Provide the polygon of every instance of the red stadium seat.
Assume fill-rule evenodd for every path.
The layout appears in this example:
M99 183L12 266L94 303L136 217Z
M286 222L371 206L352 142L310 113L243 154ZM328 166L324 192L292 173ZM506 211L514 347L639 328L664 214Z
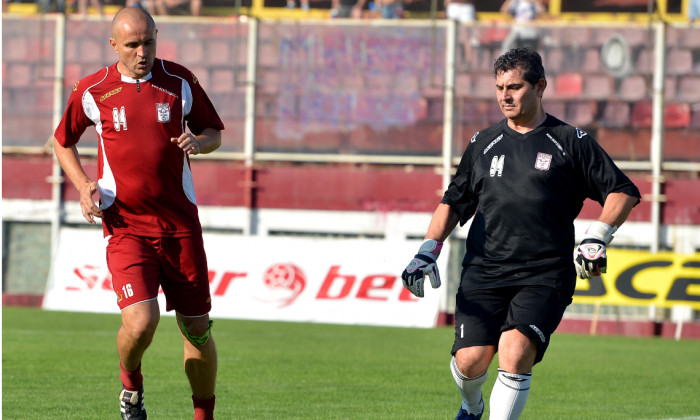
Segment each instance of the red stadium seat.
M595 118L597 107L596 101L583 101L581 102L577 101L575 102L569 102L567 106L566 119L569 123L577 127L586 127L592 124Z
M584 80L584 95L586 98L599 99L605 99L611 96L613 88L613 81L610 77L602 75L589 75Z
M700 76L694 75L688 75L686 76L681 76L678 81L678 99L692 103L696 102L700 102Z
M683 30L682 36L680 36L681 45L691 48L700 48L700 28L696 27L691 27Z
M602 117L599 121L599 123L602 127L621 128L628 126L630 117L630 105L625 102L608 101L605 105Z
M589 48L584 52L583 63L583 73L597 73L602 69L600 57L600 48Z
M695 130L700 130L700 109L696 109L698 110L693 110L691 114L691 118L689 126L690 129Z
M642 76L637 75L624 78L620 83L618 94L621 99L627 101L638 101L650 97L647 88L647 80Z
M634 104L630 121L632 126L636 128L650 128L652 124L652 105L651 101L642 101Z
M693 64L692 52L687 49L682 49L674 48L669 51L666 56L666 73L670 75L684 75L692 72Z
M492 99L495 101L496 96L496 92L495 81L492 75L484 73L482 74L478 74L472 78L473 82L473 88L472 92L473 96L477 98Z
M689 126L691 115L690 105L685 103L677 103L673 104L666 104L664 112L664 124L665 128L685 128Z
M555 94L559 97L569 97L580 96L583 91L583 79L581 75L577 73L565 73L557 76L555 82Z

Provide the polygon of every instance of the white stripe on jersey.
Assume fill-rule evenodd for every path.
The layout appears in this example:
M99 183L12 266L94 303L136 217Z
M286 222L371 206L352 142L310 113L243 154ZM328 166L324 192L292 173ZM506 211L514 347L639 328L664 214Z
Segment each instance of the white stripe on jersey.
M165 68L164 63L161 59L161 64L165 73L173 77L179 78L181 81L182 115L183 120L181 122L183 133L185 129L184 122L184 117L190 113L192 107L193 97L190 85L186 80L181 77L170 73ZM196 198L195 191L191 169L188 163L186 152L182 151L185 153L185 157L183 165L182 182L183 190L189 201L196 205Z
M101 146L103 165L102 176L97 182L98 190L100 197L100 209L103 210L111 206L115 200L117 191L116 186L116 181L111 169L109 162L106 155L102 133L102 123L100 117L100 112L95 101L95 98L90 94L90 90L104 81L109 73L109 68L106 68L105 77L97 83L87 88L83 94L82 99L82 106L85 113L88 118L95 123L95 127Z

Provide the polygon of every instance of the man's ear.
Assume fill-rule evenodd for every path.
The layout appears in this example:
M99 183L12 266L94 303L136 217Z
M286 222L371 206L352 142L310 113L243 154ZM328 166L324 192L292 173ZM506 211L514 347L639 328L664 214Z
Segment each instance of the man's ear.
M542 98L545 88L546 90L547 83L546 79L542 78L537 82L535 86L536 92L538 97Z

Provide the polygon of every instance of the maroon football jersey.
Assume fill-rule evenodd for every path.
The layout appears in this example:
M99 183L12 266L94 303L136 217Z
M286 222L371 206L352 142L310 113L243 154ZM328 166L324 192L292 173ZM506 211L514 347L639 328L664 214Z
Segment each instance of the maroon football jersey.
M76 144L87 127L94 124L98 138L98 184L105 236L122 233L146 236L189 236L201 232L191 171L187 154L170 140L183 134L186 125L193 134L197 135L207 128L223 130L224 126L211 102L193 74L184 67L172 62L156 59L150 74L138 80L120 74L115 64L82 79L75 84L62 120L55 132L56 139L64 148Z

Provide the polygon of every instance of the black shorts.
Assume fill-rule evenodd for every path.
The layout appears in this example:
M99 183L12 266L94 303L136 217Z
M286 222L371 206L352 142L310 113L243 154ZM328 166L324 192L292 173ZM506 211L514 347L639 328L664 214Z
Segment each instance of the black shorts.
M537 344L538 350L535 363L541 361L547 348L551 336L559 324L566 308L572 302L572 296L556 289L544 286L515 286L499 288L477 290L464 293L461 289L457 294L455 316L455 339L452 351L453 356L460 348L488 345L498 346L501 332L515 328Z

